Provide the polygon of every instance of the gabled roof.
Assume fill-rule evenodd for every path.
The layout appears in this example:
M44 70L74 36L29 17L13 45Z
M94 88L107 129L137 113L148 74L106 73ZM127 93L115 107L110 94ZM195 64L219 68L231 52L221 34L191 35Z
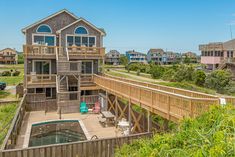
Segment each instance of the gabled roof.
M0 54L1 53L6 50L8 50L12 51L13 54L16 54L17 51L14 49L10 48L7 48L0 50Z
M72 23L57 31L56 33L61 33L61 31L66 30L64 29L68 28L73 25L81 21L85 22L87 24L99 32L104 36L107 34L105 33L104 29L100 28L102 29L98 28L83 18L79 18L78 20Z
M25 33L27 29L28 29L45 21L62 13L65 12L67 13L76 19L77 19L79 18L72 13L65 9L62 10L57 12L51 15L36 22L22 29L22 33Z

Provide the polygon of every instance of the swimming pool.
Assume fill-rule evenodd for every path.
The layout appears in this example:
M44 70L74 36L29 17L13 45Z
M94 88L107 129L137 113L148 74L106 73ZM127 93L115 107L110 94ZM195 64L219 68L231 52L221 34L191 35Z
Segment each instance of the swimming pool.
M86 140L86 137L78 120L59 120L57 121L43 122L41 123L33 124L31 130L29 142L29 147L46 145L62 143L74 142L78 141L82 141Z

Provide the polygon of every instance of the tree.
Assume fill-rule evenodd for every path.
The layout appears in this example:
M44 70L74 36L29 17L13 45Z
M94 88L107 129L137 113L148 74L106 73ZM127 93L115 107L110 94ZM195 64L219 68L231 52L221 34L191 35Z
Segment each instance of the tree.
M188 64L191 62L191 59L186 55L183 61L183 63Z
M194 83L199 86L203 86L205 82L206 76L205 72L202 70L198 70L194 72L193 77Z
M23 53L19 53L18 56L18 64L23 64L24 62L24 57Z
M128 58L125 56L121 56L120 59L120 63L125 66L128 64Z
M193 77L194 69L192 65L181 65L181 67L180 65L175 73L173 78L178 82L186 81L190 81L194 80L192 79Z
M226 88L227 90L231 85L232 82L231 77L231 73L229 71L221 70L216 70L214 71L206 77L205 84L205 86L209 88L214 89L219 93L224 93Z
M161 66L157 65L153 66L152 66L150 71L152 78L157 79L161 78L164 73L165 69Z

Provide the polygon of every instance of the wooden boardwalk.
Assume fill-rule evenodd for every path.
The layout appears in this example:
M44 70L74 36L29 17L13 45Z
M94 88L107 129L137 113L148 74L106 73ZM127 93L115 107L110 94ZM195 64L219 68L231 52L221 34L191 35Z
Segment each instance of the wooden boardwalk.
M109 93L121 98L125 99L129 101L133 104L137 104L148 111L159 115L169 120L177 122L179 120L185 117L195 117L208 110L211 105L216 104L220 104L220 98L217 96L186 90L164 86L148 83L139 82L117 77L105 76L94 75L93 79L96 84ZM224 97L228 103L235 104L235 97Z

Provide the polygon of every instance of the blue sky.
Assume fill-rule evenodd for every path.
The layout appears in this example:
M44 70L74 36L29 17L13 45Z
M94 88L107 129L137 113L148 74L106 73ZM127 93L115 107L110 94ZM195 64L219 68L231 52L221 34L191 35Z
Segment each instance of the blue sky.
M146 52L150 48L162 48L165 50L171 50L179 52L191 51L198 52L198 45L204 43L215 41L226 41L231 39L229 25L232 24L233 33L235 38L235 0L148 0L36 0L0 0L0 49L7 47L15 48L20 51L22 50L22 45L25 41L24 36L21 32L22 28L39 20L53 13L65 8L77 15L86 19L98 27L106 29L107 35L103 41L107 50L116 49L122 52L134 49L138 51Z

